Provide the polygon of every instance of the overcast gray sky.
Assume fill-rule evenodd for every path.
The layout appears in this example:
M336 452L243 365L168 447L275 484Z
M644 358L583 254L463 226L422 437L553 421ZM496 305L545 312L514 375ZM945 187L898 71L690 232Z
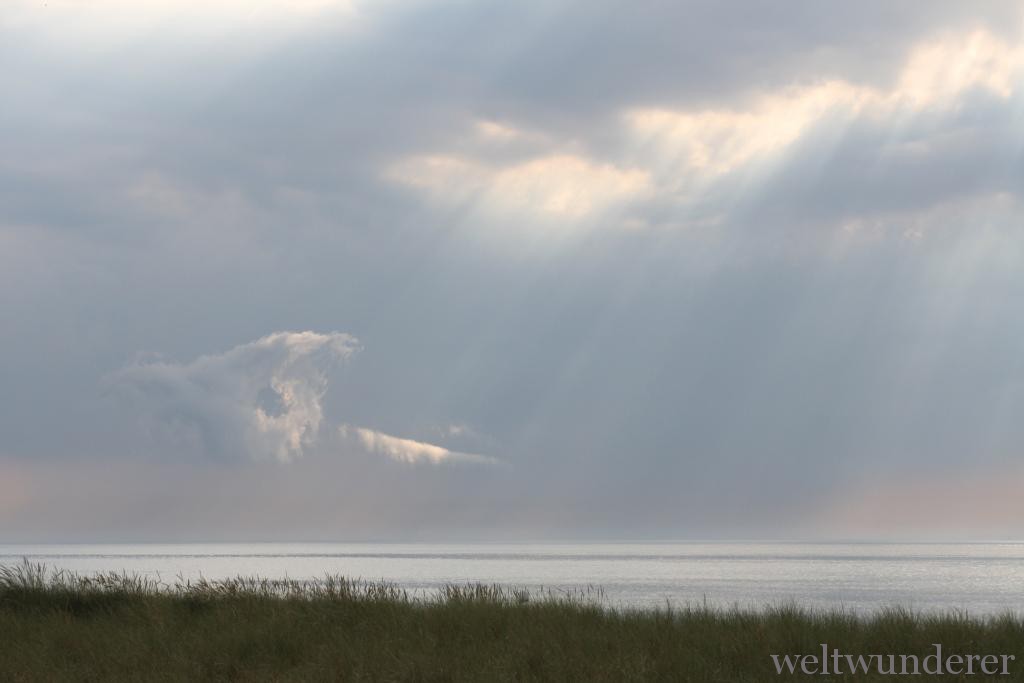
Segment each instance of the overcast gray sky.
M475 2L412 0L5 0L0 15L0 540L239 540L1019 537L1024 533L1024 234L1024 15L1018 2Z

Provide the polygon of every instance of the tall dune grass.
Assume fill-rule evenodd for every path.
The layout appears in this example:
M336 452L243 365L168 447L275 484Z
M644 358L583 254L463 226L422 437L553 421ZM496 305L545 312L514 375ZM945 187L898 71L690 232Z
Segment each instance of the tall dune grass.
M184 681L207 680L272 681L769 681L808 677L776 674L770 654L820 652L820 642L850 653L929 654L932 642L951 652L1014 654L1017 659L1012 674L995 680L1024 680L1024 620L1011 614L983 619L960 612L927 615L896 607L862 617L847 611L813 611L786 604L761 610L717 609L702 605L654 610L618 610L607 607L599 588L564 593L485 585L448 586L433 594L413 594L392 584L328 576L312 581L274 580L242 577L220 581L174 579L170 582L121 572L86 576L24 563L0 568L0 681ZM889 680L875 674L847 678L815 676L816 680Z

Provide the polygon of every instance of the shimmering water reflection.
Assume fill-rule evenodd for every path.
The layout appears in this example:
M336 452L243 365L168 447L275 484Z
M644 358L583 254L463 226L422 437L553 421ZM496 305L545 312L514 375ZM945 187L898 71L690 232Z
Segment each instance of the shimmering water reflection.
M446 583L484 582L564 590L592 585L601 587L610 605L644 607L692 604L753 607L791 602L810 607L837 607L865 611L898 604L920 610L961 609L977 615L1024 610L1024 544L824 544L776 543L456 544L299 544L6 545L0 545L0 565L28 560L83 573L126 570L171 581L178 577L215 579L240 575L305 579L336 573L355 578L391 581L425 594Z

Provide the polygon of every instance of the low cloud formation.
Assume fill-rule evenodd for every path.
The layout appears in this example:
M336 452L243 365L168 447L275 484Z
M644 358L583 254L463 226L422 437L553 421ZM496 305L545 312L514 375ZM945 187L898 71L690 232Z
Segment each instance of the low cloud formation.
M396 461L412 464L425 463L438 464L452 462L471 462L483 464L495 464L497 461L489 457L475 454L452 451L446 448L428 443L394 436L370 429L343 425L339 429L339 434L344 439L354 439L366 450L372 453L383 455Z
M203 356L189 363L142 362L122 370L112 378L114 388L132 400L156 442L186 454L200 454L214 458L291 462L305 455L319 444L324 421L324 401L332 369L360 349L356 338L339 332L324 334L309 332L278 332L220 354ZM347 445L406 464L471 462L492 465L496 460L482 455L455 451L433 444L395 436L370 429L343 424L327 436L328 441L337 436Z
M203 356L189 363L147 362L128 367L113 376L113 385L128 397L143 414L156 439L174 447L217 457L288 461L301 457L317 438L323 416L322 400L327 390L330 369L356 352L358 344L352 336L338 332L323 334L308 332L277 332L220 354Z

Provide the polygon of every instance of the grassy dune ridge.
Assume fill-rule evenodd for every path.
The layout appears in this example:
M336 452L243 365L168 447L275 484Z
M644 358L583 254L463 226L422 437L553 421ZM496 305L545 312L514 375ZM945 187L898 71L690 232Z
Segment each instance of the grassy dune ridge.
M414 596L394 585L329 576L312 582L250 578L165 583L130 574L83 576L26 563L0 568L0 681L143 681L228 680L251 681L670 681L895 680L890 675L818 676L776 674L770 654L821 652L821 642L851 654L931 654L931 643L941 643L945 652L1015 654L1010 676L933 677L913 676L908 680L1024 680L1024 621L1017 615L978 619L962 613L926 615L895 607L864 617L841 611L811 611L791 605L758 610L693 607L653 610L614 610L603 605L599 590L563 594L484 585L450 586L430 597Z

